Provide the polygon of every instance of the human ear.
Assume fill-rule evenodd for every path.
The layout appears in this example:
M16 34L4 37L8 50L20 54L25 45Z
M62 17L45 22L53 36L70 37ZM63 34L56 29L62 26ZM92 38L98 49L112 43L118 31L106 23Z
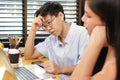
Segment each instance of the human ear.
M61 12L59 12L58 15L60 18L60 19L64 21L64 14Z

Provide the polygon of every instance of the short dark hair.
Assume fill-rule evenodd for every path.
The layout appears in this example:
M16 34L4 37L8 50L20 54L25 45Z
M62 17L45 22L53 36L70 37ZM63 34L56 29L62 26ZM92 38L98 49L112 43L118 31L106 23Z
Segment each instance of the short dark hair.
M50 2L45 2L47 3L43 4L43 6L41 6L35 13L36 18L39 14L43 17L48 16L46 15L57 16L59 12L62 12L64 14L63 6L59 3L54 1L48 1Z

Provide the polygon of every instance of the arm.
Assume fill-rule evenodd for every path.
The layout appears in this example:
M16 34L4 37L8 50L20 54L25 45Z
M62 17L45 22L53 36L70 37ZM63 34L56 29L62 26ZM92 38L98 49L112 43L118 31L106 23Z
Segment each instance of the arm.
M111 59L107 62L105 64L102 70L93 76L81 76L83 77L79 76L73 76L68 79L71 80L116 80L116 65L115 56L112 57L114 58L109 58ZM112 72L111 73L111 71L112 71Z
M25 46L25 50L24 55L25 53L24 57L25 55L25 59L31 59L36 58L40 56L40 54L34 47L34 41L37 29L38 31L39 29L42 25L42 18L43 17L39 16L37 17L32 21L32 25L28 36L26 42Z
M60 72L58 73L67 74L71 74L75 68L77 66L75 65L71 66L60 66Z
M116 62L114 48L111 46L107 47L109 48L107 55L107 57L104 65L101 71L96 74L93 76L92 75L92 80L117 80L115 79L116 77L116 71L117 73L116 68ZM111 71L112 71L112 72L111 73Z
M89 77L87 78L91 77L93 69L98 57L100 52L102 48L105 44L106 42L105 27L99 26L100 27L96 27L93 31L88 45L85 51L85 52L82 57L80 63L76 67L74 71L71 76L72 77L78 76L81 77L87 77L85 78Z
M52 61L48 60L50 61L47 61L42 64L46 71L50 73L54 73L61 74L59 73L66 74L71 74L76 66L77 65L69 66L60 66L56 64Z

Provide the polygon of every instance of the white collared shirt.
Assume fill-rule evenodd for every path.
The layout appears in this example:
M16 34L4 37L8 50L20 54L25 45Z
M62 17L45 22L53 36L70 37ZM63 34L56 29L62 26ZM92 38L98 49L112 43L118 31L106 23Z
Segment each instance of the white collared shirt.
M35 48L41 53L47 57L51 60L55 62L57 64L61 66L69 66L76 65L79 61L84 51L89 40L89 36L86 29L84 28L86 27L79 26L73 23L72 23L70 27L70 29L66 37L64 44L60 42L59 38L53 35L51 35L45 39L46 40L36 45ZM66 80L66 79L69 75L60 74L61 80Z

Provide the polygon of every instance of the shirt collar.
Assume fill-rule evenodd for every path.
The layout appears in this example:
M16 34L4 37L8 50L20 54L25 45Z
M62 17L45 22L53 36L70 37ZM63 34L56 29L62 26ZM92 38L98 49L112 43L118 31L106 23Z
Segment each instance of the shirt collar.
M73 24L74 23L70 22L66 24L70 25L70 30L68 32L67 36L66 36L64 44L62 43L58 37L56 37L57 43L55 43L59 46L63 45L61 46L68 44L69 45L70 44L73 37L72 35L73 35L72 29L73 25Z

